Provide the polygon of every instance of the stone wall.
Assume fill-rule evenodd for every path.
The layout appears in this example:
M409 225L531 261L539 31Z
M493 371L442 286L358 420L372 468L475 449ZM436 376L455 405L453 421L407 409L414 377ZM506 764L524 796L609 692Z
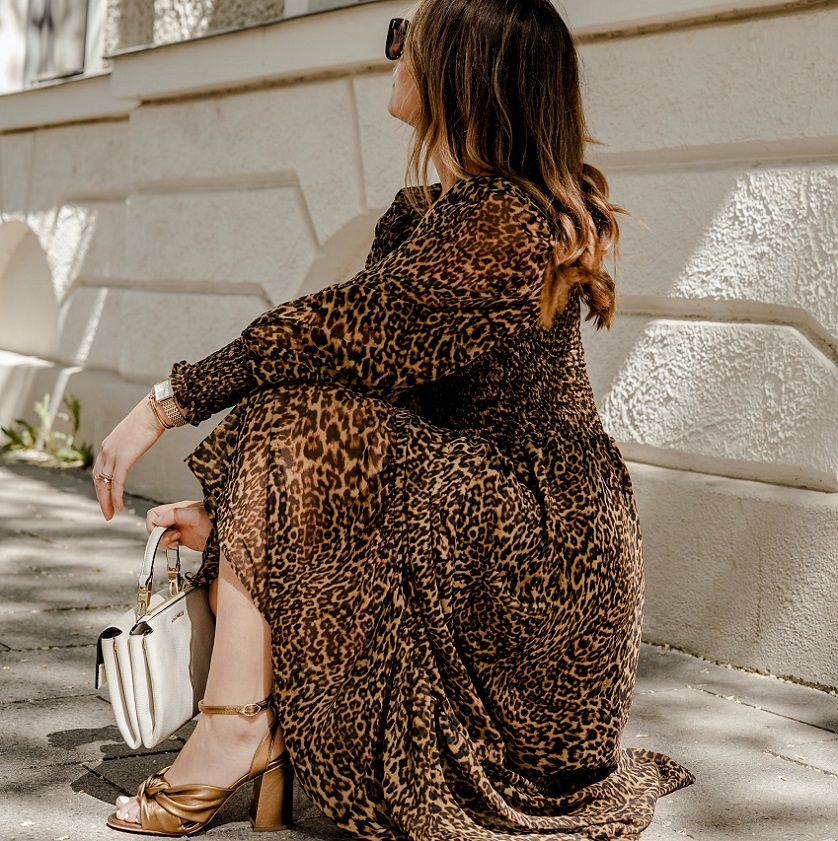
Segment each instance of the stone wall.
M610 334L584 335L592 380L606 426L629 458L642 516L648 571L647 638L744 666L838 687L835 566L838 556L838 316L836 305L837 115L834 106L838 12L834 3L765 4L651 0L626 5L568 0L563 5L580 38L591 130L604 143L593 152L610 179L614 198L638 218L626 219L619 277L621 315ZM79 394L84 409L84 436L97 442L178 358L196 359L236 336L247 322L270 305L350 276L362 263L377 218L402 183L407 132L386 114L391 68L381 55L386 21L405 12L401 3L379 2L183 43L117 52L108 76L3 97L0 124L0 423L25 413L46 390ZM169 433L131 475L132 489L159 499L191 496L198 489L180 460L210 427Z
M593 132L605 145L597 151L617 200L639 219L626 220L619 280L621 316L609 335L588 336L587 349L593 382L606 425L631 460L644 528L648 574L647 638L734 663L833 686L838 684L835 563L838 558L838 181L836 96L838 9L685 26L615 40L595 39L584 48Z

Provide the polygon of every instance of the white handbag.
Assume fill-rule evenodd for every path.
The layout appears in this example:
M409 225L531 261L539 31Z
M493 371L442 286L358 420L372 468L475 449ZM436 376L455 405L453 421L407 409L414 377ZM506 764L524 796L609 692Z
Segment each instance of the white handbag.
M105 682L120 732L129 747L154 747L197 714L206 683L214 637L215 621L209 605L206 588L184 585L178 548L167 550L169 589L151 595L154 561L165 527L156 527L149 536L138 581L137 608L128 611L99 635L97 646L96 689Z

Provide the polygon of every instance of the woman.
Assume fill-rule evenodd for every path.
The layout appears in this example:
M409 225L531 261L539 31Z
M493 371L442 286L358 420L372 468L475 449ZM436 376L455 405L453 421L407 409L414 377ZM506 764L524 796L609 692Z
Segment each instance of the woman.
M658 797L692 782L689 772L658 753L619 749L636 673L642 596L640 538L630 479L614 441L602 430L586 374L579 330L580 302L598 327L611 324L615 286L601 263L619 236L603 175L583 162L584 129L574 45L549 0L420 0L411 23L391 22L387 55L396 61L389 111L415 128L410 171L423 185L432 159L442 183L402 190L379 223L365 269L350 281L276 308L253 322L237 340L198 364L175 364L170 381L137 406L104 442L94 470L99 501L108 520L120 508L126 472L170 425L200 422L228 405L236 407L188 459L204 490L204 500L153 509L148 523L175 526L170 539L205 551L198 580L213 587L218 627L205 700L234 714L204 716L172 766L143 784L138 799L120 798L110 825L129 831L183 834L203 827L234 788L257 777L254 819L256 829L288 825L281 800L288 758L310 798L342 827L367 839L636 838L649 823ZM276 714L264 703L242 716L235 708L272 695Z

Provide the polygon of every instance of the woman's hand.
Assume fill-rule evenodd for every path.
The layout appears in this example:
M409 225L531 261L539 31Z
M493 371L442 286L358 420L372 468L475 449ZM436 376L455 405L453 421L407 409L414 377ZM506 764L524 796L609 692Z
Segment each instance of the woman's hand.
M147 511L146 524L149 533L157 526L173 527L162 536L160 546L167 549L178 545L182 545L199 552L203 551L211 530L211 522L202 502L188 500L156 507Z
M106 520L112 519L115 511L122 511L124 507L123 496L126 477L129 470L143 454L153 446L165 430L155 416L147 398L144 398L117 426L104 441L93 468L94 484L101 510Z

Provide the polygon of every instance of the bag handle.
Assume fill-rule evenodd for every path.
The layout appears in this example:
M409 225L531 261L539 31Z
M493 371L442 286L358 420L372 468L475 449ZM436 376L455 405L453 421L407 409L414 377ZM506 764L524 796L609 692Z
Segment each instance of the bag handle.
M153 579L154 562L163 534L173 527L158 526L153 529L148 539L144 555L142 568L138 580L137 615L138 620L147 613L150 602ZM182 587L181 565L179 551L179 547L166 549L169 588L170 596L178 595Z

